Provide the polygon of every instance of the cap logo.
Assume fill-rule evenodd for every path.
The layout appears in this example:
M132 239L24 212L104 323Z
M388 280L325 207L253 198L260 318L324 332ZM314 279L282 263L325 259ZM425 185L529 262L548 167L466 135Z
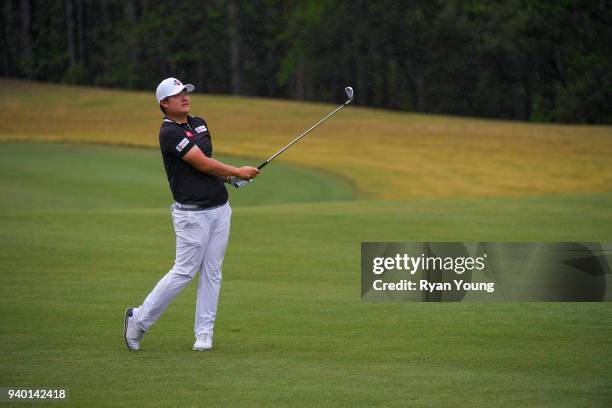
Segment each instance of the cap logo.
M178 86L182 86L181 82L175 79L173 82L173 85Z

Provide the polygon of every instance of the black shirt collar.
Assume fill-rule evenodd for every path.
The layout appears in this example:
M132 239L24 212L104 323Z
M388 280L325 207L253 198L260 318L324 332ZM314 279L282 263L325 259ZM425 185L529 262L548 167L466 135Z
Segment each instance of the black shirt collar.
M179 123L172 120L167 117L164 117L163 122L163 123L174 124L179 126L182 128L186 129L191 130L190 118L191 118L188 114L187 119L187 123Z

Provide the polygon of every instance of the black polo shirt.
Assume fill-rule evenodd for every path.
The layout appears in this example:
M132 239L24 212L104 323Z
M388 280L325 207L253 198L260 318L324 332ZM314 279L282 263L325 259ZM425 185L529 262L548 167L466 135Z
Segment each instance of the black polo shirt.
M222 177L212 175L200 172L181 158L196 144L207 157L212 157L213 150L210 132L205 121L199 117L188 116L188 123L180 124L169 119L165 118L162 123L159 135L160 147L169 184L175 201L184 204L195 204L207 208L223 205L228 201L228 195Z

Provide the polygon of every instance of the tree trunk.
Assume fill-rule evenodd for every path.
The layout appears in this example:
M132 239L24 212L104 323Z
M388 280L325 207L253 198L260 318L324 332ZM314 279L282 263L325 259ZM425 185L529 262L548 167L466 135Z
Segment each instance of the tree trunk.
M230 43L230 66L231 78L232 94L237 95L241 94L242 88L241 56L242 50L242 43L240 25L239 7L236 0L230 0L228 3L229 29Z
M100 16L102 23L104 32L108 32L110 30L111 26L111 22L109 9L110 5L109 4L109 0L100 0Z
M425 112L426 107L425 104L425 79L424 70L420 67L415 70L415 107L417 112Z
M524 107L524 111L525 115L524 120L531 121L532 111L532 94L531 87L528 74L525 74L523 81L523 85L525 92Z
M69 56L70 68L77 64L77 49L75 37L74 22L74 17L72 0L65 0L66 22L66 28L68 51Z
M360 105L367 105L369 102L369 76L365 52L362 52L361 48L356 46L352 50L352 56L353 61L351 65L354 67L356 82L355 86L358 91ZM353 44L361 44L362 40L356 30L352 30L352 36L351 40Z
M27 66L25 74L28 78L32 78L32 73L29 67L31 62L32 57L31 42L31 7L30 0L20 0L20 17L22 37L22 54Z
M557 47L554 52L555 66L560 80L563 86L563 87L567 87L567 84L565 72L563 61L561 53L561 48Z
M110 7L109 0L100 0L100 17L102 24L102 30L98 35L101 39L109 44L113 43L113 39L112 26L109 9ZM99 62L103 72L94 73L94 77L99 74L103 75L111 70L113 56L110 47L108 46L102 49L103 58L101 58Z
M124 9L124 15L129 25L128 34L126 41L128 42L130 51L131 72L138 79L139 72L138 68L139 66L138 40L136 31L137 21L137 13L135 0L127 0ZM135 81L129 81L128 87L133 87L137 86L137 79Z
M397 61L395 57L391 57L386 67L386 73L385 77L386 81L386 106L389 108L396 109L401 107L397 99L397 95L399 95L400 91L398 88L398 74L399 70Z
M512 86L513 114L512 119L524 120L528 120L527 111L527 101L525 85L526 69L524 64L521 58L517 56L513 60L514 80Z
M14 22L13 10L11 1L5 1L1 17L3 33L2 34L2 41L0 45L6 52L0 53L2 56L2 69L0 73L3 76L12 76L15 74L13 66L15 66L14 59L14 55L15 46L9 42L9 38L11 38L11 33L13 32Z
M84 64L86 60L85 50L86 50L85 44L85 40L83 27L85 23L84 20L84 10L83 0L75 0L76 8L76 19L77 37L76 41L78 48L78 59L79 63Z
M304 100L305 96L305 71L304 60L302 56L296 68L295 87L295 92L297 100Z

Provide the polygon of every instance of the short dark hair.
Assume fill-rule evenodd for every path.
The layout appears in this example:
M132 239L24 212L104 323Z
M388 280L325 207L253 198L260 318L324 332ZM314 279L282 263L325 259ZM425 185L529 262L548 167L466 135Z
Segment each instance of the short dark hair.
M166 111L165 110L161 104L161 102L163 101L166 101L168 98L167 97L161 100L160 103L160 107L161 111L165 114L163 115L167 115Z

